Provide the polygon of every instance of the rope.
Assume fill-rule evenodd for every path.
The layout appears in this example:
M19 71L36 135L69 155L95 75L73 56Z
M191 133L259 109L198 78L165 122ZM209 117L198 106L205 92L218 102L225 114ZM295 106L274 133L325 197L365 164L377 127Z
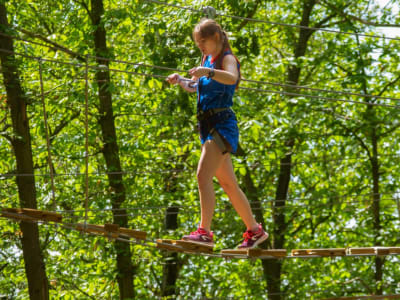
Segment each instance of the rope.
M53 210L57 210L56 209L55 188L54 181L53 162L52 164L51 148L48 130L47 114L46 109L45 98L44 93L42 65L42 60L40 59L38 60L39 66L40 83L41 95L42 104L44 119L44 123L46 140L48 156L48 161L50 173L51 184L52 194Z
M314 91L332 93L337 94L357 96L366 98L370 98L400 101L400 98L379 96L378 95L364 94L342 91L337 91L318 88L314 88L305 86L298 85L288 84L266 81L262 81L247 79L241 79L241 81L246 82L261 84L265 84L269 85L299 89L305 89ZM177 72L183 72L187 73L189 71L182 70L177 68L173 68L141 63L134 63L129 61L102 57L90 55L86 56L94 59L125 64L135 66L140 66L148 68L153 68ZM47 45L24 39L14 36L0 33L0 35L21 40L26 42L35 44L53 49L55 47ZM80 53L73 52L74 55L78 56L82 56Z
M369 106L384 107L398 109L400 109L400 105L393 105L376 103L359 101L350 100L342 99L337 99L335 98L318 96L314 95L297 93L281 91L276 91L263 89L244 87L240 87L240 89L258 92L267 93L279 94L289 96L303 97L307 98L316 99L333 102L341 102L357 104L361 104Z
M111 238L111 239L133 244L140 245L152 248L156 248L157 244L175 248L178 250L185 250L181 248L181 247L166 243L160 242L150 239L144 239L139 241L135 239L127 239L119 237ZM28 217L29 220L25 221L41 224L45 224L72 230L76 231L80 231L89 235L98 236L100 235L92 232L82 231L77 229L78 223L53 222L43 221ZM191 252L190 255L196 255L209 257L220 258L226 258L220 253L213 253L195 252ZM297 255L295 256L289 255L285 256L279 259L304 258L308 258L325 257L320 255ZM376 256L376 254L349 254L351 255L341 256L339 257L357 257L372 256ZM241 255L238 255L234 258L247 259L257 259L257 257L249 257ZM104 233L110 233L104 229L100 228L95 229ZM16 217L20 216L18 214L8 213L10 215L15 215ZM392 253L388 255L400 255L396 253ZM107 234L103 236L107 238ZM263 259L270 259L268 258L260 258ZM1 218L5 218L2 215Z
M224 17L244 21L249 21L257 23L263 23L276 26L281 26L295 28L300 29L304 29L312 31L319 31L337 34L349 35L381 39L400 41L400 38L374 35L364 34L353 32L346 32L337 30L329 29L318 27L311 27L293 24L284 23L258 19L225 14L219 13L215 13L216 16ZM155 0L143 0L145 1L165 6L176 8L183 10L186 10L200 14L204 14L204 9L201 10L168 3Z
M258 92L280 94L290 96L302 97L315 99L324 100L332 102L346 102L355 104L359 104L371 106L377 106L389 108L400 109L400 106L396 105L382 104L369 102L357 101L343 99L339 99L328 97L306 94L296 93L281 91L277 91L262 89L252 88L240 86L239 89ZM135 72L131 71L108 68L108 70L114 72L119 73L123 73L140 76L149 77L153 78L166 79L168 76L154 74L150 74ZM78 63L74 63L57 60L52 59L48 59L40 58L44 61L63 64L70 65L78 67L85 67L87 66ZM4 49L0 49L0 51L10 54L19 55L28 58L34 59L38 59L38 57L23 54L9 51ZM99 70L103 69L103 67L92 65L87 67L89 68ZM394 98L390 100L399 100L398 98Z
M260 167L267 167L290 166L294 167L298 165L307 164L327 163L328 164L332 163L345 162L367 160L370 158L361 156L355 157L347 156L349 157L338 158L334 156L321 157L323 158L316 157L310 160L296 161L289 163L280 163L280 160L278 159L274 162L269 162L261 163L257 162L253 164L246 165L247 168L254 169ZM194 166L190 166L183 169L171 169L161 170L147 171L129 170L110 172L89 172L88 174L92 176L123 175L142 175L161 174L165 174L177 172L191 172L197 168ZM5 178L22 176L23 177L33 176L36 177L48 177L52 175L49 173L39 173L41 174L33 173L2 173L0 177ZM87 173L56 173L53 177L72 176L85 176ZM381 158L385 157L396 158L400 157L400 154L382 154L378 156ZM172 159L164 162L176 162L176 159ZM150 150L157 151L158 147ZM128 154L123 154L123 156L131 156Z
M88 173L89 165L88 134L89 130L88 129L88 57L86 57L85 72L85 219L84 223L86 228L88 212L89 187L89 171Z
M250 204L257 204L280 203L284 202L287 203L303 201L311 201L312 204L287 205L284 207L317 207L314 202L324 200L327 202L330 200L337 200L332 204L356 204L368 202L369 204L373 202L382 202L386 201L397 200L398 198L394 196L377 200L367 198L379 195L381 196L388 195L400 194L400 193L388 193L381 193L377 194L373 193L362 194L344 195L337 195L324 198L318 197L310 197L304 198L304 197L281 199L264 199L257 202L253 201L249 201ZM127 207L115 209L88 209L88 211L93 212L112 212L124 210L130 211L135 210L156 210L165 209L171 207L171 206L182 209L189 208L198 207L198 205L173 205L155 205L149 206ZM83 210L58 210L57 213L76 213L83 212ZM173 199L169 202L179 202L181 199ZM340 202L340 200L345 200L347 199L352 201L348 201ZM325 206L329 203L321 203ZM279 207L274 208L279 210ZM360 200L355 200L360 198Z

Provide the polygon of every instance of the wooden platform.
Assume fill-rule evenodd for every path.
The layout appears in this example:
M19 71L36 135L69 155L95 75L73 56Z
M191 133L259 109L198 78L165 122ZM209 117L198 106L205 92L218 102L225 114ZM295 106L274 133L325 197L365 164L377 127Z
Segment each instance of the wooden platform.
M346 248L326 248L324 249L295 249L291 251L291 256L307 256L324 257L345 256L346 254Z
M62 221L62 215L55 212L40 210L28 208L2 208L1 212L1 216L6 217L20 221L35 221L54 222L58 223Z
M236 258L234 257L253 258L282 258L287 256L287 250L285 249L265 249L255 248L251 248L249 249L227 249L221 250L221 255L228 258L231 257Z
M156 239L156 246L157 248L166 250L171 251L187 253L213 253L213 246L184 240L161 239L160 239Z
M76 225L76 229L83 232L93 233L95 234L102 235L111 239L115 239L120 237L123 238L133 238L137 239L142 240L146 239L147 233L143 231L140 231L127 228L121 227L117 224L106 224L104 225L88 224L78 223Z
M349 256L354 255L378 255L376 256L391 255L400 254L400 247L361 247L359 248L349 248L347 249L347 253Z

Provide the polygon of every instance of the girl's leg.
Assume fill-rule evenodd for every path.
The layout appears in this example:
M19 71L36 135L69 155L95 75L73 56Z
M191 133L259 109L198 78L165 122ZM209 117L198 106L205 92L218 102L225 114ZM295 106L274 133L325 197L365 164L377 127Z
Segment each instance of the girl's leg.
M221 186L225 192L228 196L232 204L239 215L242 219L246 226L248 230L254 231L258 230L258 224L253 216L252 211L247 198L239 186L234 171L231 159L230 154L226 154L222 162L219 167L216 171L216 176Z
M215 203L215 194L213 184L213 178L216 174L216 170L220 168L221 163L226 155L223 155L217 144L212 140L207 140L203 145L200 160L198 165L197 174L198 185L200 198L201 212L201 218L200 227L210 231L211 223L214 211Z

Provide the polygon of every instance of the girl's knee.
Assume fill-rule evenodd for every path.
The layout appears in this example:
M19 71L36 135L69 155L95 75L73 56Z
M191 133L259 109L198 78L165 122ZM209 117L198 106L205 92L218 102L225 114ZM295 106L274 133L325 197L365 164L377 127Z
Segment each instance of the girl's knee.
M200 189L206 186L211 183L212 183L212 177L209 176L206 172L201 169L199 169L196 174L197 178L198 185Z
M239 187L237 183L235 182L221 182L220 180L220 184L222 188L225 192L225 193L229 195L229 194L236 193L239 191Z

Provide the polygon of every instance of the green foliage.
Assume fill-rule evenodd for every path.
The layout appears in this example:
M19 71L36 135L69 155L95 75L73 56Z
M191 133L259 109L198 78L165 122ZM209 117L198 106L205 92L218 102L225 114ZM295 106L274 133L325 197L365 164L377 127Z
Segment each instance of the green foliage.
M398 178L400 174L397 109L282 95L281 90L339 99L397 105L395 101L309 90L291 89L242 81L243 86L277 91L268 93L239 90L233 100L241 132L240 142L246 155L234 157L234 167L241 185L248 173L257 190L256 196L262 203L268 230L273 233L273 203L280 168L279 161L287 152L286 139L294 138L292 173L287 204L281 210L288 224L285 248L324 248L377 245L399 246ZM192 29L201 16L192 12L143 1L104 0L107 41L113 58L134 63L111 62L109 68L128 72L111 72L113 107L127 199L123 206L127 208L130 227L147 231L152 239L163 237L177 238L193 229L199 221L198 199L195 172L200 152L195 117L196 97L168 85L159 77L142 76L137 73L167 76L169 71L142 66L146 64L187 70L199 64L200 55L191 38ZM85 194L85 134L84 127L85 79L84 57L95 53L91 36L93 29L87 11L78 1L11 1L7 3L11 23L21 37L45 44L43 40L17 31L22 28L42 36L81 55L75 58L62 50L15 40L16 52L80 65L43 61L44 89L54 167L57 209L62 210L65 222L83 222ZM218 17L219 21L229 33L232 46L242 64L242 78L285 83L290 66L301 68L300 85L339 91L398 97L399 57L395 52L400 42L320 32L312 33L305 56L293 57L299 29L263 23L247 23L241 26L241 20ZM115 252L112 243L103 238L84 235L62 227L40 226L41 237L52 299L118 299ZM371 294L368 286L375 287L374 258L286 259L282 267L282 299L314 299ZM184 262L177 284L181 299L268 299L261 261L228 260L182 255ZM39 208L52 210L51 190L37 60L18 56L24 89L29 98L29 113L36 176ZM103 143L98 122L97 86L94 82L95 69L90 68L88 73L90 175L89 180L89 223L104 224L112 221L110 195L102 152ZM366 1L331 1L328 7L323 0L312 10L311 27L328 18L324 25L337 30L375 34L375 29L338 14L338 10L376 22L399 22L398 17L388 9L368 9ZM0 222L0 293L14 299L26 299L28 295L17 225L3 218ZM254 18L299 25L304 1L202 1L229 15L249 16L255 8ZM160 295L163 255L156 249L134 245L132 261L136 264L135 288L138 299L154 299ZM237 246L245 228L224 194L217 188L217 204L213 227L217 240L216 250ZM8 109L0 101L0 174L13 173L16 167L9 140L11 130ZM397 257L385 260L382 288L385 294L399 293L400 276ZM372 157L376 145L379 163L380 227L378 234L373 230L373 190ZM18 198L15 177L2 175L0 183L1 207L18 207ZM173 232L164 231L165 207L172 204L182 206L178 215L179 229ZM89 65L95 65L94 57L89 57ZM190 5L183 1L172 1L181 5ZM171 189L172 177L178 183ZM193 2L192 7L199 8L199 2ZM6 93L2 85L2 99Z

